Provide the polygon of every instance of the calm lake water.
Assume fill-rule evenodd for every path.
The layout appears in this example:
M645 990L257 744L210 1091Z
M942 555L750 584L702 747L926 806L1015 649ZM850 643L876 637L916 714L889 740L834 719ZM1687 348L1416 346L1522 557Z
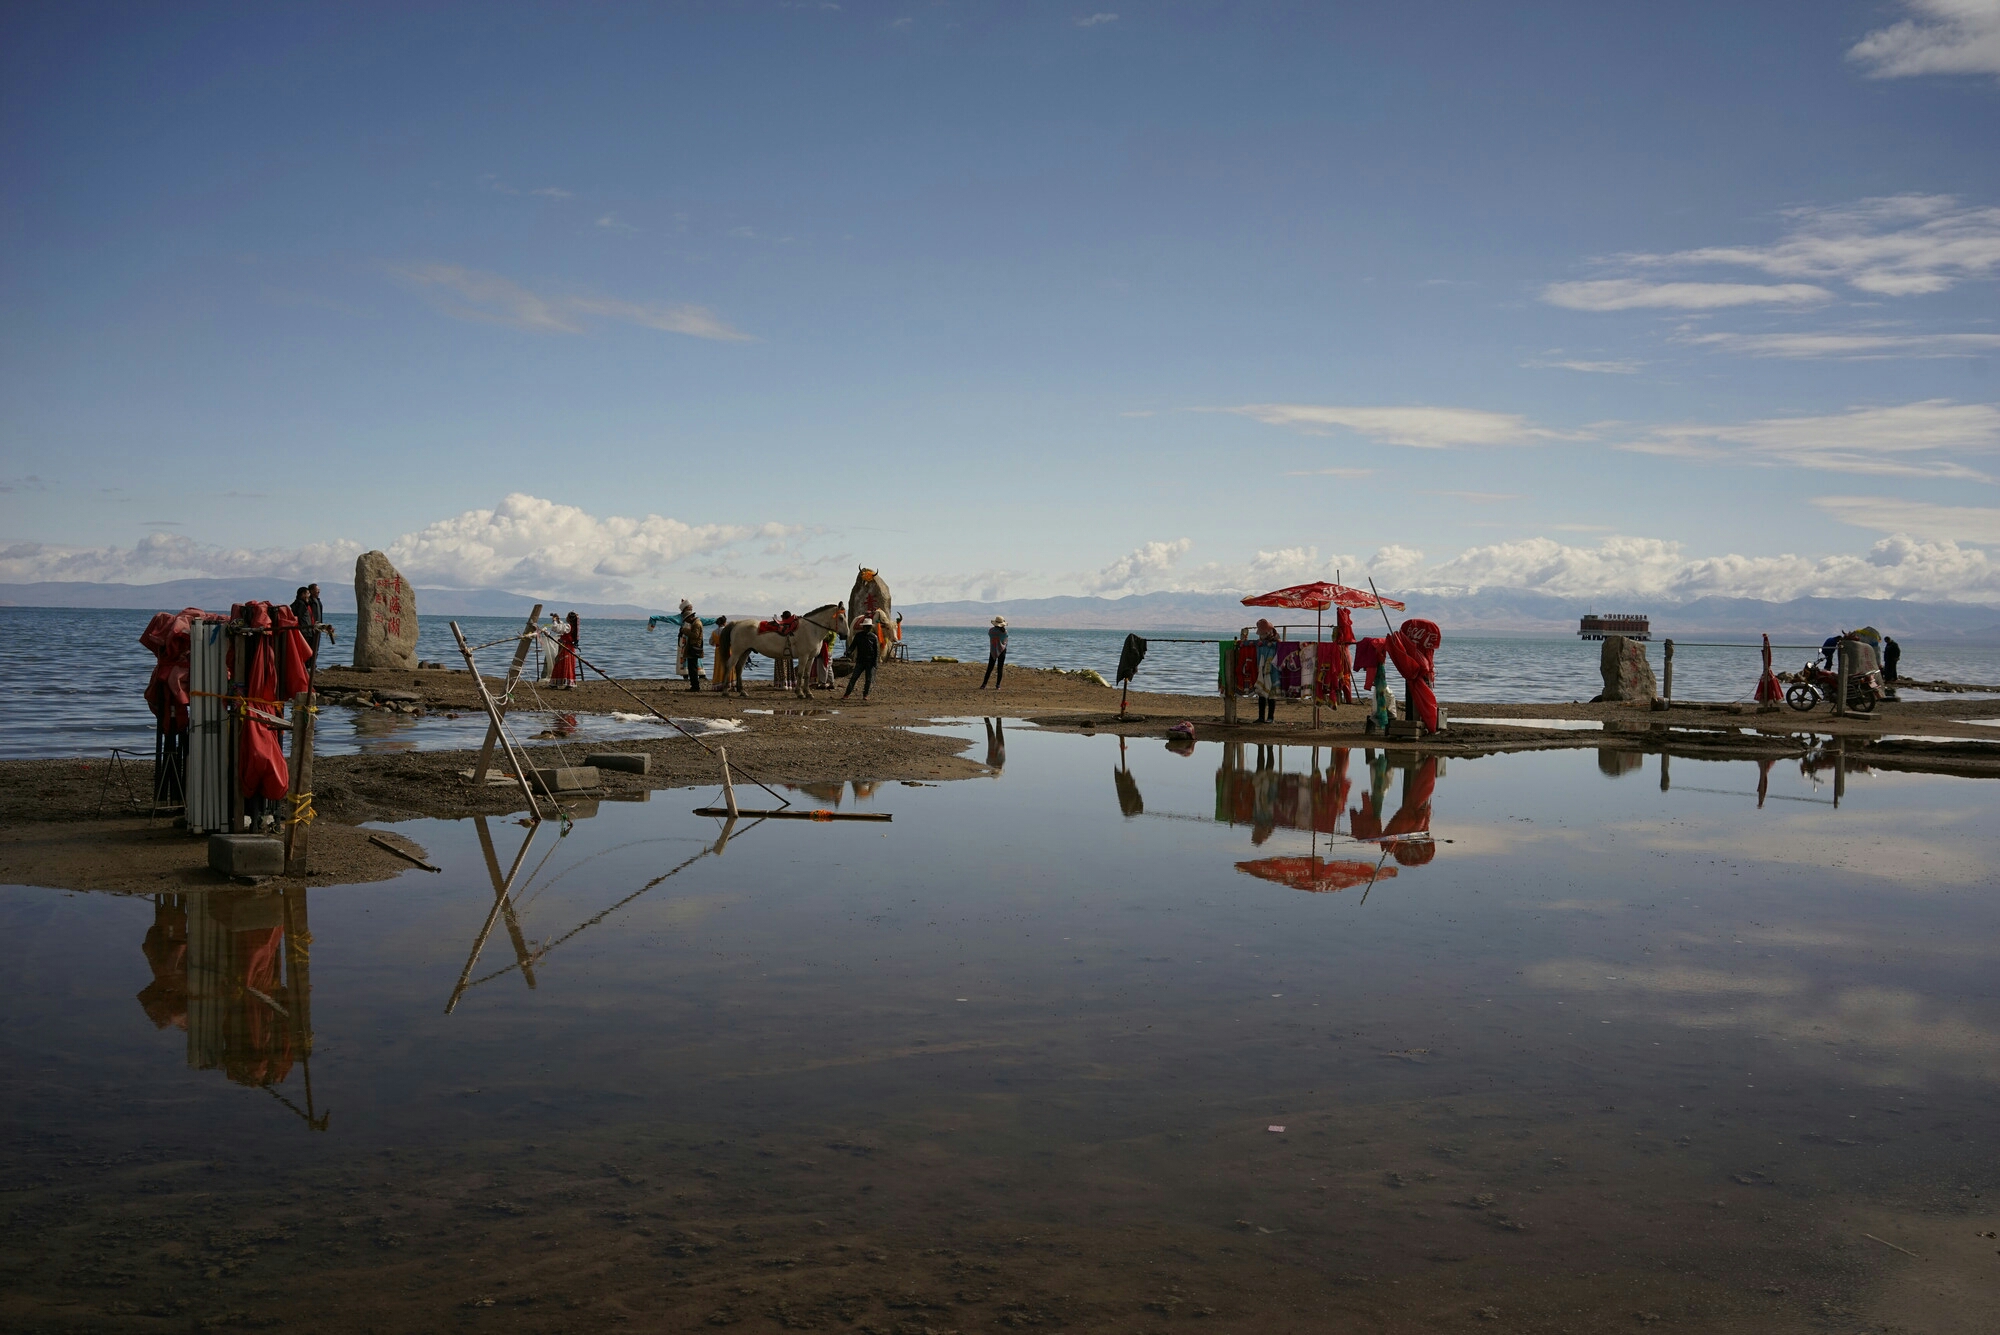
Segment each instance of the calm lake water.
M153 659L137 642L147 614L95 609L0 608L0 757L102 755L115 746L152 754L154 724L141 696ZM1586 700L1599 691L1598 644L1571 640L1448 638L1437 659L1439 694L1444 700L1523 703ZM449 721L334 710L322 716L318 744L327 754L476 745L484 733L482 720ZM589 621L584 624L584 654L620 677L661 677L672 671L673 640L667 631L649 633L639 621ZM1010 638L1011 665L1096 669L1109 680L1116 672L1122 632L1013 629ZM1677 649L1675 694L1680 699L1746 700L1754 687L1760 655L1751 647L1689 648ZM1217 655L1214 642L1174 643L1153 640L1137 683L1145 689L1213 696ZM1902 665L1907 676L2000 685L2000 649L1909 645ZM984 629L910 628L906 635L912 657L946 656L984 663L987 648ZM419 653L423 659L460 664L446 619L425 618L420 625ZM474 644L506 639L520 630L518 619L468 616L459 622ZM648 724L590 721L587 742L648 734ZM331 617L341 638L329 661L344 662L352 645L352 614ZM501 645L485 650L479 661L496 675L504 671L511 648ZM1779 669L1794 668L1811 654L1803 649L1775 654ZM1648 650L1658 671L1661 648Z
M504 820L406 823L444 873L274 895L235 889L169 899L0 888L5 1224L0 1311L11 1328L185 1328L190 1321L323 1329L633 1329L1156 1330L1202 1311L1213 1330L1444 1329L1631 1329L1648 1312L1676 1329L1863 1329L1897 1318L1899 1258L1863 1233L1926 1253L1987 1223L2000 1182L1991 1108L2000 1076L2000 916L1991 782L1858 771L1835 807L1830 770L1573 751L1419 763L1411 753L1135 745L974 721L953 725L1002 775L939 786L847 785L842 808L893 811L893 824L740 824L724 847L697 791L602 807L564 839ZM494 883L521 855L521 876L503 905Z

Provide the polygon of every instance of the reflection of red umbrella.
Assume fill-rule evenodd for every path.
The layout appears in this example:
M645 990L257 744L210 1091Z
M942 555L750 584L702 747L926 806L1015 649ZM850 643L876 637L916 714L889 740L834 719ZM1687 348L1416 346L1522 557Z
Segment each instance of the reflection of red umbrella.
M1754 694L1755 700L1761 704L1776 704L1782 697L1781 687L1773 672L1772 657L1772 649L1768 634L1762 636L1762 656L1763 670Z
M1397 874L1396 868L1352 860L1327 861L1315 856L1282 856L1235 863L1235 868L1240 872L1312 893L1336 892L1353 886L1393 877Z

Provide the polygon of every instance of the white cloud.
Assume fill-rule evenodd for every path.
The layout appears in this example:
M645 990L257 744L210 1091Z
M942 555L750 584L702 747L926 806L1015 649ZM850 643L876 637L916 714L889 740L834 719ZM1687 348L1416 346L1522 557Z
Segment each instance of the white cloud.
M1621 450L1674 457L1794 466L1858 474L1948 478L1989 483L1995 479L1952 455L1989 455L2000 451L2000 405L1928 400L1890 407L1859 407L1835 414L1805 417L1762 419L1727 425L1682 424L1653 428L1645 437L1616 446Z
M1608 279L1550 283L1541 294L1547 303L1575 310L1601 312L1656 308L1661 309L1707 310L1754 305L1801 305L1822 303L1833 299L1833 293L1815 285L1794 283L1774 285L1707 282L1648 282L1636 279Z
M1629 359L1612 360L1541 360L1522 363L1525 369L1565 369L1579 372L1603 374L1636 374L1645 363Z
M1100 12L1084 16L1079 16L1073 20L1074 26L1081 28L1089 28L1109 24L1117 21L1119 17L1118 13Z
M517 492L490 509L469 510L395 539L383 549L414 584L465 588L512 588L523 592L575 596L625 596L651 588L690 557L726 552L749 540L779 538L796 531L780 524L693 524L652 514L641 518L594 516L579 508ZM345 539L296 549L233 549L199 543L184 536L155 533L142 538L130 551L114 548L66 549L24 542L0 551L0 580L26 582L49 580L150 583L178 578L276 576L289 579L340 582L351 577L353 561L365 548L360 542Z
M1700 334L1685 332L1679 342L1723 352L1763 358L1818 359L1937 358L1978 356L2000 352L2000 334L1968 333L1911 334L1827 331L1750 334L1719 332Z
M397 269L395 273L424 290L439 310L455 318L535 332L580 334L586 317L594 316L717 341L742 341L751 337L734 329L704 307L637 302L587 295L551 296L540 294L499 275L441 263Z
M1104 594L1144 590L1175 565L1193 546L1192 539L1181 538L1167 541L1150 541L1108 565L1094 575L1084 579L1083 586L1087 593Z
M1328 467L1328 468L1288 471L1283 475L1291 477L1326 476L1344 479L1357 479L1372 476L1377 470L1369 468L1347 467Z
M1811 285L1841 282L1872 296L1921 296L2000 273L2000 208L1968 208L1947 194L1895 194L1828 208L1795 208L1783 214L1791 228L1769 246L1710 246L1661 254L1632 254L1615 260L1627 268L1750 268L1787 282L1771 288L1725 284L1658 284L1657 289L1718 293L1715 302L1655 302L1644 300L1613 304L1620 287L1641 293L1655 286L1627 278L1550 286L1544 296L1556 304L1586 310L1626 310L1626 306L1745 306L1761 299L1725 300L1727 292L1797 294L1769 298L1790 304L1826 299L1833 294ZM1602 295L1602 305L1557 299L1573 292Z
M1814 498L1814 504L1842 522L1880 532L1933 540L1948 546L1954 543L2000 544L2000 507L1949 506L1896 498L1855 496L1825 496Z
M1539 538L1472 548L1441 564L1412 571L1396 582L1401 591L1420 594L1466 593L1485 588L1521 588L1567 597L1648 599L1677 602L1705 596L1746 597L1782 601L1800 597L1906 598L1992 602L2000 599L2000 565L1979 549L1948 540L1928 541L1900 534L1879 541L1864 555L1746 557L1737 555L1689 559L1678 542L1626 536L1609 536L1590 548Z
M533 195L553 199L567 199L573 197L573 192L559 187L552 186L536 187L529 192Z
M1531 425L1524 416L1475 409L1414 406L1357 407L1301 404L1252 404L1218 410L1245 416L1266 424L1290 427L1322 435L1337 427L1385 444L1434 449L1468 446L1517 446L1573 437Z
M636 235L639 229L621 218L613 211L600 217L595 221L595 226L601 229L628 235Z
M1905 8L1917 16L1869 33L1847 53L1849 59L1864 67L1869 78L1888 78L1940 74L2000 74L2000 0L1904 0Z

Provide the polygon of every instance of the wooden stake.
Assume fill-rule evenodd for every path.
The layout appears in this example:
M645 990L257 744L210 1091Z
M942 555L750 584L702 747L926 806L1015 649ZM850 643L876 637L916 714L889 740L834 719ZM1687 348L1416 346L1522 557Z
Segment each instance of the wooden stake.
M528 777L528 768L504 727L500 711L481 678L469 644L455 621L450 621L449 625L488 715L493 730L497 732L515 772L515 776L534 819L539 822L542 815Z
M309 851L313 772L316 695L308 689L293 697L293 739L289 795L291 810L287 818L285 868L286 876L301 876L306 873Z
M1669 638L1664 640L1663 696L1670 704L1673 698L1673 675L1675 651L1675 641Z
M537 603L532 610L518 642L514 657L504 681L501 697L503 702L510 698L522 672L526 658L536 638L543 604ZM490 724L471 783L476 787L485 785L495 743L499 740L498 724Z
M728 766L726 748L718 748L718 753L721 761L725 807L730 818L734 819L740 814Z

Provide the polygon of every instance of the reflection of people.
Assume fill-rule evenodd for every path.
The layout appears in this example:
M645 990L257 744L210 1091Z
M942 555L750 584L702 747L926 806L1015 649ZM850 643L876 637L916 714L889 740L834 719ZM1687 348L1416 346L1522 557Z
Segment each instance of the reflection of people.
M996 616L992 620L989 630L989 658L985 674L980 689L984 689L990 680L996 690L1000 688L1004 675L1008 637L1007 626L1004 617Z
M679 621L678 641L683 676L689 683L689 690L698 693L701 689L701 669L705 652L702 633L702 623L689 599L679 601Z
M1279 634L1268 620L1260 618L1257 622L1257 667L1256 692L1258 699L1258 723L1275 722L1278 691L1277 648L1280 641Z
M879 642L872 617L864 616L855 625L855 636L852 641L854 652L853 667L842 699L851 698L857 682L861 683L863 700L868 698L880 650Z
M559 651L552 674L552 684L557 689L573 689L580 679L577 651L580 647L580 617L572 610L566 618L566 628L559 640Z
M1901 650L1899 643L1892 637L1885 636L1883 641L1882 668L1885 683L1892 687L1899 681L1899 665Z
M997 772L1005 768L1006 756L1003 720L998 718L988 718L984 720L987 737L987 749L986 762L987 766ZM1121 749L1124 742L1121 737Z

